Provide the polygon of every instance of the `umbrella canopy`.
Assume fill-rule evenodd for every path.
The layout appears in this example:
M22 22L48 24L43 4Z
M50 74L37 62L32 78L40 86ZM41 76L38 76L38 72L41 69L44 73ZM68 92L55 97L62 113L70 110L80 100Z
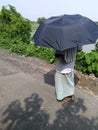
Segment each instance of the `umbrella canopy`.
M64 15L55 17L51 17L40 24L40 25L36 31L34 35L34 41L35 45L43 46L55 49L56 50L64 50L69 48L76 47L81 48L82 45L95 43L98 37L98 25L94 22L88 18L77 14L75 15Z

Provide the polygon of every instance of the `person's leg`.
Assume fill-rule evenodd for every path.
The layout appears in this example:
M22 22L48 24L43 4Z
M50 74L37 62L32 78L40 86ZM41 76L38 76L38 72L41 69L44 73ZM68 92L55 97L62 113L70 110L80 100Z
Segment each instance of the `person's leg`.
M75 85L74 80L74 72L73 71L70 73L66 74L67 81L69 82L69 87L71 87L70 92L72 91L73 92L72 96L70 93L70 96L65 97L64 101L65 99L65 102L71 101L75 101L75 99L74 90L73 90Z
M74 95L74 76L73 72L67 74L63 74L56 72L55 75L55 86L56 92L57 100L62 100L66 97L73 95Z
M62 100L64 98L63 95L63 86L62 88L63 84L62 86L63 82L62 79L63 75L60 73L56 72L55 75L55 87L57 100Z

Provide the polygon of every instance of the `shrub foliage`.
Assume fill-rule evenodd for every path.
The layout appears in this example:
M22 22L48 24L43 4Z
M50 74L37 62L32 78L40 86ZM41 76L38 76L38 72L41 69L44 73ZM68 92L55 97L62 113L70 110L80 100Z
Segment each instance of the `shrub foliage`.
M87 53L87 54L81 51L82 52L78 52L76 59L75 69L76 67L76 69L81 71L86 74L91 74L91 73L95 74L96 77L98 77L98 52L97 51L93 51L89 53Z
M31 22L29 20L22 17L21 14L16 11L15 7L14 7L10 5L9 4L8 8L4 6L2 8L0 14L0 43L4 45L5 44L9 46L10 45L15 44L19 44L21 42L29 44L27 43L29 43L31 39L31 34L30 36L31 30Z

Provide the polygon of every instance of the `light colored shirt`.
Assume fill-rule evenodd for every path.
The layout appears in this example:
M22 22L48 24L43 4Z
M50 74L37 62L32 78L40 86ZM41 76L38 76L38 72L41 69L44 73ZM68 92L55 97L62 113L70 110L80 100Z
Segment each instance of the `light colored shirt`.
M69 73L74 70L75 59L77 51L77 48L72 48L68 49L63 52L64 54L64 60L63 62L61 58L57 58L57 60L56 71L60 73L65 73L63 74L68 73Z

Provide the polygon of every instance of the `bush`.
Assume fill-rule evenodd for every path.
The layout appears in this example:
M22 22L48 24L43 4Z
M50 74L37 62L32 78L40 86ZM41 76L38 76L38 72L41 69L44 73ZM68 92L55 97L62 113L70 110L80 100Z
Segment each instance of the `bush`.
M3 44L8 45L6 44L10 45L8 44L14 44L16 43L16 39L18 39L22 42L24 42L28 44L30 43L31 39L31 32L32 28L31 23L28 19L24 19L21 15L22 14L19 14L13 6L9 5L9 8L5 8L7 7L3 6L0 13L0 43Z
M47 18L43 17L42 18L38 18L37 21L38 24L40 24Z
M10 51L16 53L20 54L21 55L25 55L26 51L26 49L28 45L23 43L24 42L21 42L17 44L13 44L10 48Z
M82 52L78 52L76 59L75 69L76 69L86 74L92 74L90 73L96 74L94 75L98 77L98 52L96 51L92 51L92 52L85 54L87 53Z
M44 60L46 60L50 63L54 63L56 60L55 61L54 51L55 50L43 47L38 47L40 46L35 47L34 45L29 45L26 50L26 54L24 55L29 56L35 56Z

